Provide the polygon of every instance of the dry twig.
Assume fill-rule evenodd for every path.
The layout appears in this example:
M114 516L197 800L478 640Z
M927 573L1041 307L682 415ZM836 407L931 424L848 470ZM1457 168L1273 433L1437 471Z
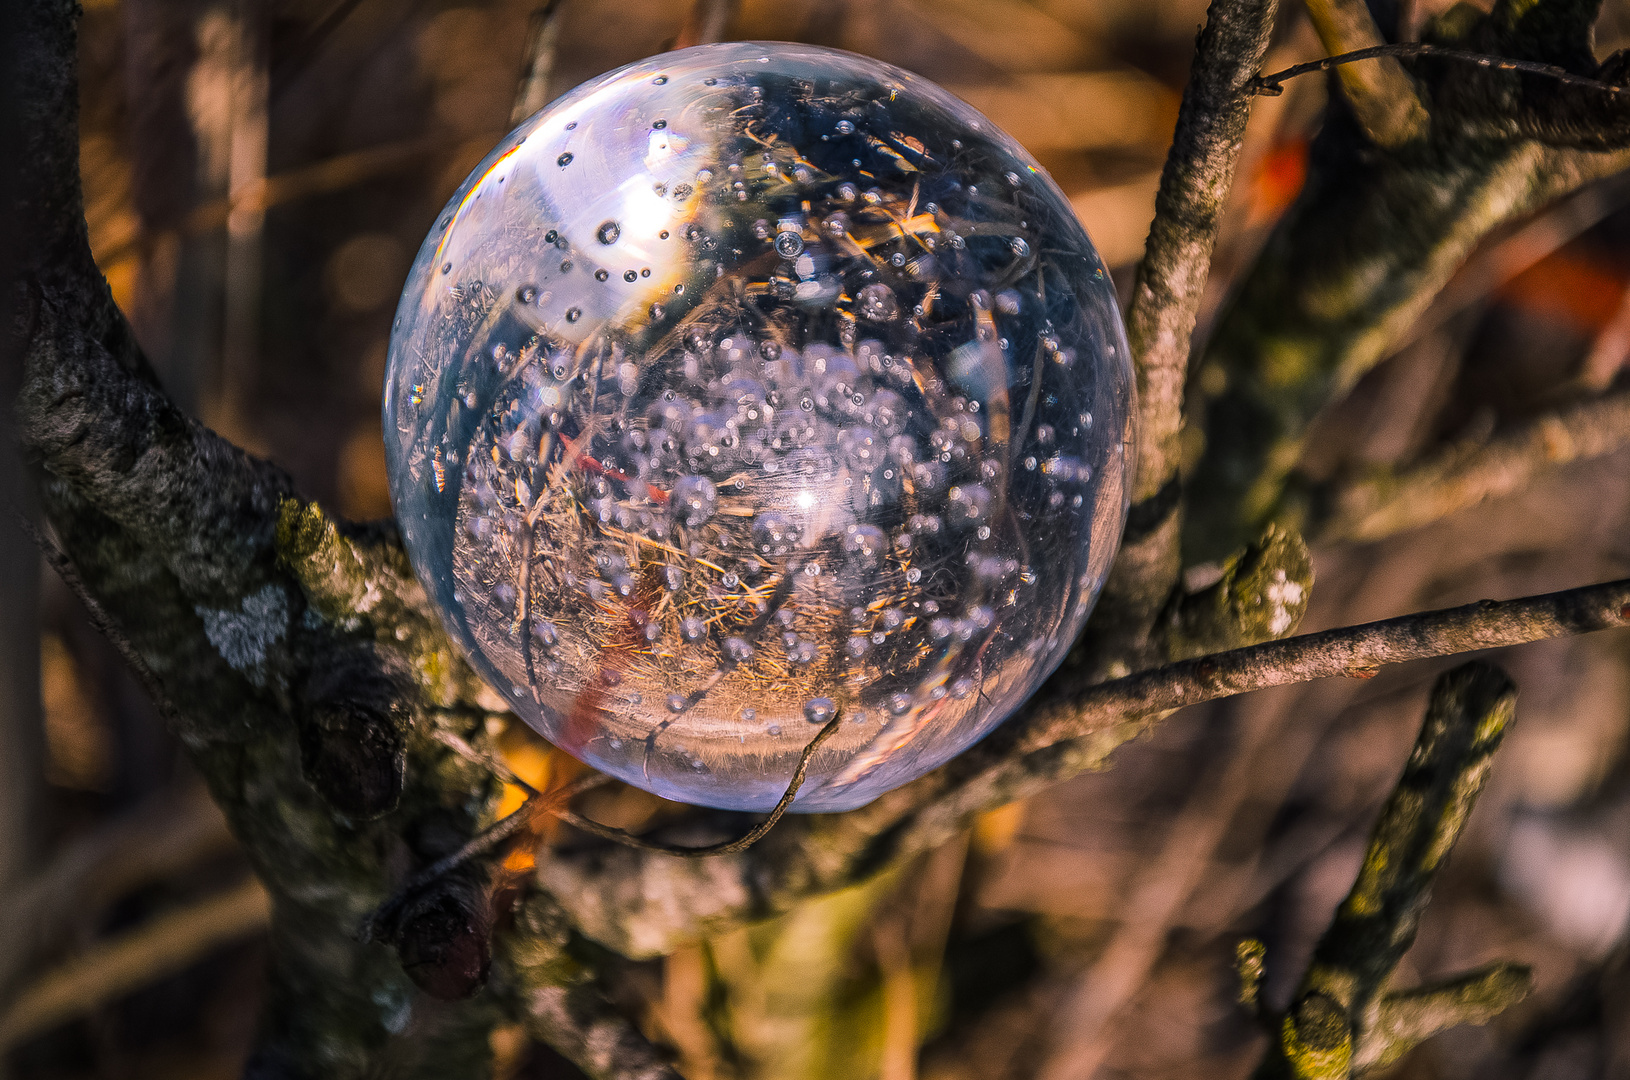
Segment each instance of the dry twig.
M1383 665L1537 641L1548 638L1630 625L1630 578L1617 581L1502 602L1490 600L1264 643L1166 666L1096 686L1082 687L1079 679L1063 680L1016 728L1017 745L1027 752L1085 734L1109 719L1142 716L1264 688L1338 676L1372 678Z
M251 935L267 926L271 913L270 899L259 882L251 878L236 888L167 913L118 938L102 943L46 975L23 991L0 1016L0 1050L8 1050L49 1029L197 961L222 944Z
M1095 673L1146 661L1148 630L1177 582L1180 566L1177 544L1181 523L1178 468L1183 419L1183 393L1193 332L1250 110L1250 86L1265 56L1277 9L1277 0L1214 0L1209 9L1156 198L1156 213L1134 284L1126 331L1135 365L1138 401L1136 458L1131 513L1112 572L1101 594L1086 638Z
M1630 444L1630 391L1620 390L1538 418L1479 446L1455 448L1397 474L1383 474L1348 485L1334 493L1330 517L1316 530L1320 540L1372 541L1427 524L1484 501L1520 491L1541 474L1569 462L1603 456Z
M1252 82L1257 93L1278 93L1282 80L1305 70L1337 69L1344 95L1368 137L1381 146L1397 147L1423 136L1430 120L1411 77L1383 43L1369 6L1362 0L1307 0L1306 9L1326 51L1357 59L1361 56L1378 59L1379 63L1360 66L1312 63Z

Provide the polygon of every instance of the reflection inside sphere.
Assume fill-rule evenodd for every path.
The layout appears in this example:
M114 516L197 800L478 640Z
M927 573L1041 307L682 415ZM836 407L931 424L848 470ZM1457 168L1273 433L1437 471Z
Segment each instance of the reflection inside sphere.
M392 340L385 407L393 499L415 567L475 666L535 728L587 763L668 798L729 808L768 809L785 790L804 745L835 715L843 722L815 755L795 809L853 808L945 761L1006 717L1064 657L1102 583L1125 516L1130 381L1124 339L1107 274L1058 189L1020 148L967 106L916 76L860 57L803 45L704 45L635 64L578 89L522 125L470 176L426 241L408 281Z

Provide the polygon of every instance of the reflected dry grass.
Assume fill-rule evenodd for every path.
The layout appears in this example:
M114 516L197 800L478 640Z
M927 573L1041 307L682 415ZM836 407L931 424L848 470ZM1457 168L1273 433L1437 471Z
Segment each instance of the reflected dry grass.
M899 874L621 973L620 999L696 1078L1214 1078L1247 1075L1261 1044L1236 1000L1230 960L1239 937L1263 935L1272 951L1265 996L1281 1006L1361 858L1365 835L1407 752L1436 666L1426 664L1355 681L1285 688L1186 712L1115 756L1113 767L986 816L969 836ZM101 0L86 7L83 157L92 247L169 389L241 442L268 454L341 512L366 519L388 514L377 411L385 339L406 259L445 198L506 128L522 72L532 0L465 5L361 0L336 22L318 0L238 5L258 46L231 62L269 77L264 176L223 185L208 148L236 137L199 74L208 4ZM1502 656L1522 690L1518 721L1404 966L1421 979L1505 957L1534 965L1538 992L1488 1029L1453 1031L1424 1045L1394 1071L1408 1078L1621 1076L1628 1061L1626 936L1630 915L1630 647L1621 635L1544 642ZM958 92L1027 144L1062 186L1124 286L1141 249L1202 0L742 0L724 26L729 38L793 39L850 49L912 68ZM1403 347L1321 417L1307 463L1316 476L1412 462L1519 424L1554 404L1615 383L1629 358L1630 221L1624 185L1609 182L1486 243ZM174 744L60 588L50 582L42 609L51 770L40 777L58 859L104 844L110 829L146 822L128 844L154 853L154 874L125 874L111 893L62 895L67 927L29 955L40 972L231 885L244 864L212 842L167 857L148 809L188 784ZM1321 546L1306 630L1624 576L1630 567L1630 454L1571 462L1522 489L1387 540ZM253 1032L261 950L241 944L93 1003L11 1054L17 1077L236 1076ZM1201 331L1299 187L1325 91L1312 77L1256 105ZM675 42L689 6L656 0L566 0L559 17L553 92ZM229 368L227 220L243 209L264 215L249 366ZM517 722L492 718L511 768L539 788L576 768ZM636 830L673 812L653 796L619 789L595 794L585 813ZM570 1067L501 1029L495 1076L568 1077ZM1319 54L1299 8L1288 8L1268 69ZM1610 0L1599 29L1599 55L1624 45L1630 4ZM1403 5L1424 20L1446 3Z

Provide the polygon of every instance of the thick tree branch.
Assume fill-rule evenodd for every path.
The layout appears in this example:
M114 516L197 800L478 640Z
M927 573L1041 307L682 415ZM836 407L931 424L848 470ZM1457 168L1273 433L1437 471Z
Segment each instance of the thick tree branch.
M1130 519L1112 572L1099 599L1086 639L1088 662L1095 672L1122 672L1148 659L1145 639L1155 617L1176 584L1180 567L1177 543L1180 527L1178 466L1190 343L1251 106L1250 83L1259 71L1272 31L1278 0L1213 0L1209 8L1156 197L1156 213L1135 279L1127 326L1138 392L1136 460Z
M1432 109L1428 136L1389 150L1368 139L1349 114L1332 109L1310 153L1308 181L1220 322L1198 375L1208 445L1189 482L1185 545L1192 559L1202 562L1234 549L1270 520L1299 527L1308 509L1305 485L1294 476L1303 437L1313 417L1387 354L1488 231L1630 161L1630 95L1605 94L1595 87L1559 83L1552 77L1424 55L1408 62ZM1593 80L1620 83L1618 64L1599 65L1577 44L1588 37L1591 13L1577 6L1542 4L1489 16L1467 26L1440 24L1427 43L1550 65Z
M41 503L84 585L152 672L179 716L176 726L274 902L272 986L260 1058L290 1076L432 1075L475 1068L490 1054L486 1033L498 1015L492 998L454 1007L430 1046L398 1038L417 991L389 949L355 941L354 930L389 891L394 877L445 854L442 844L479 831L499 792L486 774L419 732L433 722L464 738L482 737L463 708L485 694L439 630L390 533L339 530L295 497L281 472L240 452L183 414L161 393L90 255L80 203L77 169L75 4L63 0L26 4L16 20L18 94L27 142L16 153L24 229L15 292L25 318L7 326L23 359L23 385L16 404L19 434L44 470ZM485 948L483 919L480 940L419 941L422 955L456 955L441 946Z

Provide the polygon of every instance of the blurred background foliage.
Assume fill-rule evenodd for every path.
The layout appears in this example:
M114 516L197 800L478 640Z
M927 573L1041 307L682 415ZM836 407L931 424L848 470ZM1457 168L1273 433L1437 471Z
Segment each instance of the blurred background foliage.
M1367 832L1409 749L1431 680L1448 662L1257 694L1184 713L1113 757L1113 767L987 815L971 833L904 871L617 975L618 999L691 1078L966 1080L1246 1076L1263 1045L1237 1000L1231 955L1241 936L1261 936L1271 948L1265 998L1281 1007L1357 868ZM507 129L544 15L537 0L85 0L82 162L93 250L169 392L225 436L283 465L306 492L354 519L389 515L378 409L392 309L413 252L448 195ZM264 958L265 899L151 704L60 583L42 573L38 601L39 698L4 727L28 827L6 826L11 917L0 921L0 1045L14 1077L201 1080L238 1075L254 1033ZM1403 967L1421 979L1505 958L1534 966L1537 992L1489 1027L1454 1029L1417 1049L1392 1074L1409 1078L1630 1077L1630 641L1609 634L1533 644L1502 659L1523 690L1519 719ZM916 70L970 101L1031 149L1068 194L1124 290L1142 246L1204 0L560 0L548 25L555 38L544 100L610 68L698 38L788 39L846 48ZM1454 444L1473 444L1617 383L1630 356L1630 181L1611 177L1487 239L1405 343L1318 418L1301 466L1314 479L1409 463ZM1524 490L1385 540L1316 547L1317 586L1304 631L1473 600L1548 590L1630 574L1630 452L1571 463ZM1200 328L1201 337L1275 220L1299 191L1328 84L1315 75L1256 105ZM504 1029L494 1039L498 1077L570 1078L573 1067ZM500 738L517 773L534 783L570 764L516 725ZM1267 70L1322 55L1300 5L1286 5ZM654 797L620 791L591 808L602 821L636 827L669 811ZM1630 43L1630 0L1608 0L1597 34L1599 57ZM1448 5L1437 0L1374 0L1380 21L1415 28ZM35 605L21 574L4 616L33 634Z

